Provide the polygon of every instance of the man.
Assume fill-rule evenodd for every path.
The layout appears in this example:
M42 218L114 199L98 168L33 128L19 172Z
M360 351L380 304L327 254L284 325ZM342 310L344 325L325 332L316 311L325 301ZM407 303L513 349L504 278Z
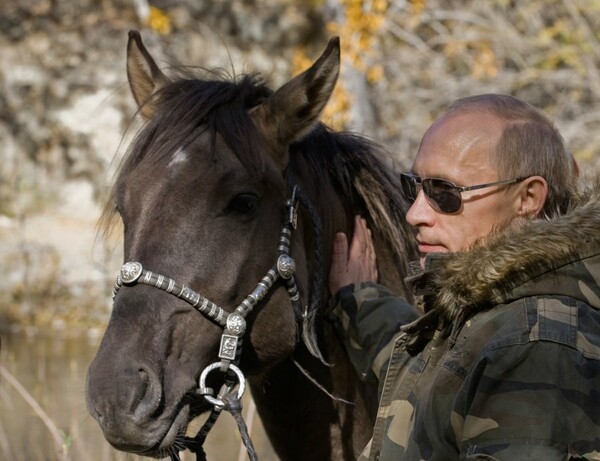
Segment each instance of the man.
M480 95L458 101L425 132L410 174L401 175L403 192L412 204L406 218L414 226L419 247L421 273L409 279L421 301L418 311L376 283L377 275L374 250L364 221L358 218L350 246L344 234L336 235L329 285L335 301L333 315L360 372L369 367L380 382L380 405L372 439L359 459L382 460L445 460L462 459L537 460L600 459L600 186L584 189L578 186L576 166L554 124L531 105L507 95ZM380 344L380 340L413 311L414 322L403 325L391 344Z

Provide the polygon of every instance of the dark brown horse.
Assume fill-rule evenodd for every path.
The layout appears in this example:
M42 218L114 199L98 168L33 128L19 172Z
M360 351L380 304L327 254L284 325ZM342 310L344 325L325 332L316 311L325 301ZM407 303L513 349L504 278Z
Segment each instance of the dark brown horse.
M403 281L407 259L414 256L412 236L404 220L405 207L396 178L384 165L385 152L361 136L333 132L317 120L336 83L340 62L339 40L333 39L313 66L273 92L255 76L244 76L235 81L199 79L190 75L167 76L158 67L135 31L129 38L127 65L130 87L146 123L133 142L119 172L106 214L119 216L124 224L124 257L131 263L121 272L109 325L88 374L87 395L89 411L101 426L107 440L118 449L152 457L170 456L187 447L185 434L189 421L213 407L197 392L199 375L211 364L217 362L223 328L234 331L224 318L235 310L246 315L246 331L237 334L243 345L227 363L238 364L248 381L266 431L281 460L354 460L370 437L376 406L376 385L359 379L326 315L329 298L325 283L334 232L352 232L354 214L364 215L373 231L382 283L408 297ZM296 260L294 275L270 270L282 252ZM218 369L208 381L220 381ZM297 206L297 226L290 218ZM324 390L347 402L330 398Z

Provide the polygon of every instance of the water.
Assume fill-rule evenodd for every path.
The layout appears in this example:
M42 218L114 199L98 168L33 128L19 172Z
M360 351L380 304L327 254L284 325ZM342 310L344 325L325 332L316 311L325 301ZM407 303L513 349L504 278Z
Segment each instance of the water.
M111 447L104 439L97 423L88 415L85 403L85 377L88 365L94 356L99 340L43 338L1 334L0 363L18 382L33 399L32 403L39 405L37 414L15 388L9 376L0 374L0 461L141 461L150 459L119 452ZM238 430L231 415L223 413L205 444L208 461L247 460ZM251 429L251 437L260 461L277 461L258 418L255 415ZM252 407L248 392L245 398L243 414L249 425L248 413ZM187 452L181 454L182 461L194 461L196 457Z

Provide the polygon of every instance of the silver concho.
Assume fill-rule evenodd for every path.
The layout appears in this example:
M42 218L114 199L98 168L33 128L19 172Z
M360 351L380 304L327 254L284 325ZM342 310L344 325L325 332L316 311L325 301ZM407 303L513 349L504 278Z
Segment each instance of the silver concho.
M136 281L140 277L143 269L141 263L137 262L126 262L122 267L120 272L121 278L123 283L132 283Z
M240 314L236 313L232 313L227 317L226 326L227 330L232 334L237 336L241 336L245 332L246 326L246 322L244 318Z
M281 277L285 279L289 279L294 273L296 268L294 259L287 255L283 254L279 256L277 262L277 270Z

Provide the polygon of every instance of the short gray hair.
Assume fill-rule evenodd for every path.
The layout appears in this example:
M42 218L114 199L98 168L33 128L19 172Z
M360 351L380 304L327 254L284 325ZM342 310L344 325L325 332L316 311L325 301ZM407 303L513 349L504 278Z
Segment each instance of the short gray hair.
M548 195L540 217L551 219L563 214L569 207L577 178L576 163L567 149L563 138L551 120L531 104L509 95L484 94L458 99L446 110L446 115L479 111L491 113L507 123L497 145L495 153L491 160L503 179L508 179L538 175L544 177L548 184Z

